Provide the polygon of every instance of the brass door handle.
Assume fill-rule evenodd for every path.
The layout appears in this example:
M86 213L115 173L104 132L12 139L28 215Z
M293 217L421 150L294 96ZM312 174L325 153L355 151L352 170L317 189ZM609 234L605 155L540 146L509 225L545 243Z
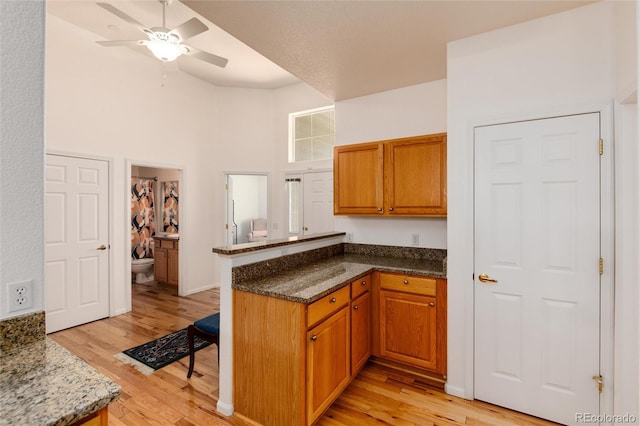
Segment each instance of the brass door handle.
M104 245L100 245L97 249L98 250L106 250L107 248L107 246L103 244Z
M478 276L478 279L483 283L497 283L498 281L494 279L491 279L488 275L483 273Z

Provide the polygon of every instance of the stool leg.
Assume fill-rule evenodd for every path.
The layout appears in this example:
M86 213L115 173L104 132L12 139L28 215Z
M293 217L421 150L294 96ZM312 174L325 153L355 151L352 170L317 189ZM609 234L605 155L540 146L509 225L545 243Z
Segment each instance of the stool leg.
M189 368L187 376L187 378L190 378L193 372L194 366L194 354L195 356L194 339L195 335L194 331L194 327L192 325L188 326L188 334L189 356Z

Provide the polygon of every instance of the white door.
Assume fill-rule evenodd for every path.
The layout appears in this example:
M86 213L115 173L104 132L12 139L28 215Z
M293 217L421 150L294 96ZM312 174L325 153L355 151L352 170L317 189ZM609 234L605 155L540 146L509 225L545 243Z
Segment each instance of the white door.
M333 171L327 172L311 172L303 174L303 234L312 234L334 231L333 201Z
M46 324L48 333L107 317L109 310L109 276L108 231L109 227L108 206L108 163L104 161L48 154L46 159L45 240L45 290Z
M599 391L593 376L599 375L600 251L600 194L599 115L595 113L475 128L475 398L564 424L576 424L576 413L599 414ZM490 281L480 282L479 274L487 274Z

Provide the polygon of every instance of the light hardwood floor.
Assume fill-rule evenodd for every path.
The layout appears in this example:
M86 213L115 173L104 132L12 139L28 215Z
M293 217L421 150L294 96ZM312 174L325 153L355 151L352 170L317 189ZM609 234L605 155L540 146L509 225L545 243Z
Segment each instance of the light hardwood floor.
M216 425L252 425L239 416L225 417L215 411L218 392L218 379L216 347L212 345L197 352L194 374L187 380L188 356L146 376L116 359L114 355L124 350L185 327L219 309L219 290L210 290L186 297L177 297L175 287L156 284L133 284L132 312L57 332L48 336L118 383L122 389L121 397L109 406L109 426L166 425L195 426ZM496 426L519 425L554 425L548 422L478 401L468 401L450 396L385 368L369 363L317 423L318 426L393 425L491 425Z

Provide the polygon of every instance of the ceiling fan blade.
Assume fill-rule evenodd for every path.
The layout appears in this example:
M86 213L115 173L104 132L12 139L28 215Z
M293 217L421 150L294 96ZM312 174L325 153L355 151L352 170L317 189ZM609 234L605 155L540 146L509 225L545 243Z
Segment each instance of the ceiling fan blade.
M108 47L117 46L125 46L132 47L145 45L147 41L145 40L116 40L114 41L97 41L96 43L102 46Z
M137 27L142 31L146 33L151 31L149 29L133 18L116 8L110 4L106 3L95 3L99 6L113 14L117 16L123 20Z
M206 52L200 50L186 45L181 45L185 47L187 51L184 54L201 60L220 67L224 68L228 62L228 59Z
M178 36L181 41L184 41L192 37L208 30L208 27L197 18L192 18L170 31L169 30L169 34Z

